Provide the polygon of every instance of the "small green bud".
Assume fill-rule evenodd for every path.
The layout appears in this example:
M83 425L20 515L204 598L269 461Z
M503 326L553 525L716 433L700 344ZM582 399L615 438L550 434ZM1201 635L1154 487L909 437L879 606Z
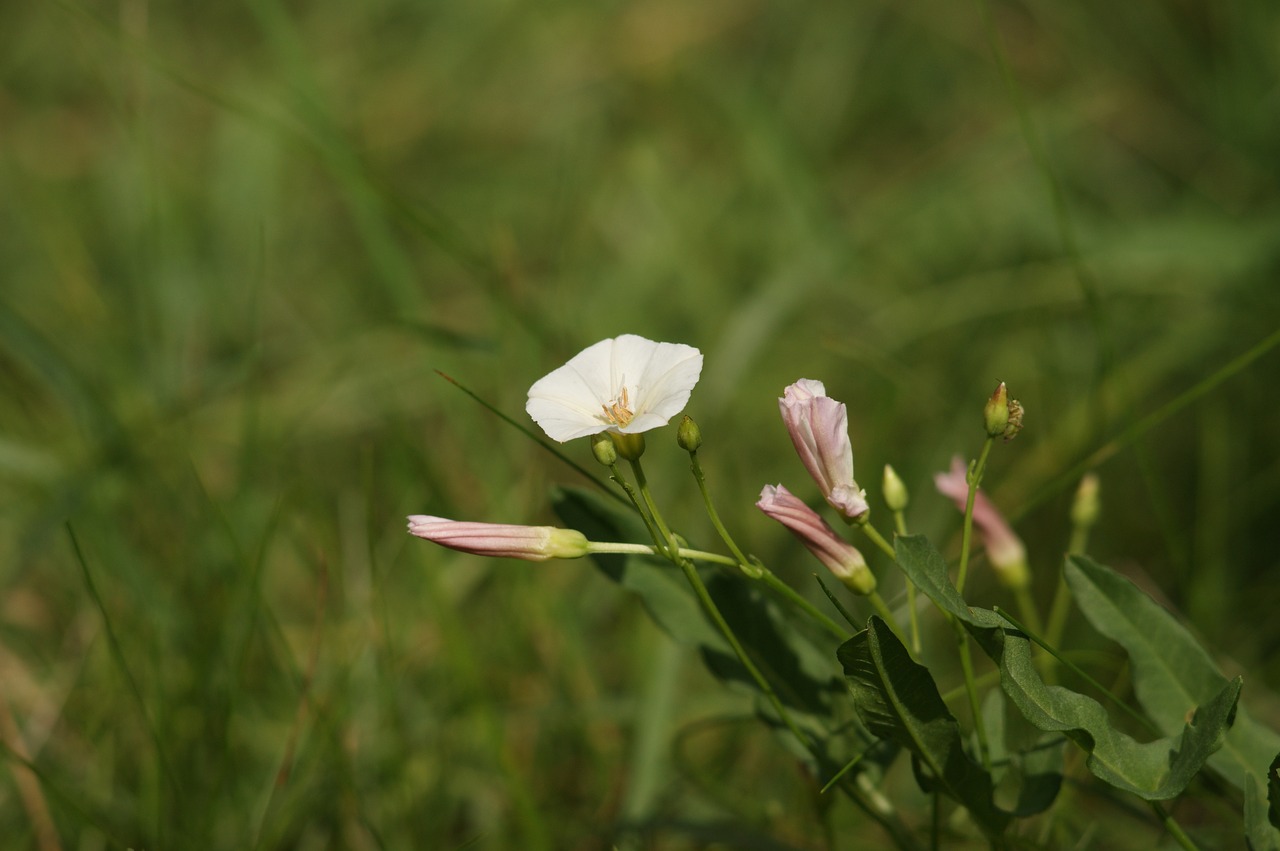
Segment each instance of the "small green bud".
M645 440L643 434L638 433L630 434L625 434L614 432L608 432L616 449L617 455L629 461L638 461L645 451Z
M991 437L1004 436L1010 421L1010 407L1005 383L1001 382L987 402L984 408L984 425L987 435Z
M691 453L697 451L702 443L700 429L694 420L686 414L682 419L677 431L677 441L679 446L686 451Z
M905 510L909 502L909 495L905 485L891 465L885 464L882 489L885 501L892 512L899 512Z
M618 453L613 441L606 431L591 436L590 440L592 453L598 462L607 467L612 467L617 461Z
M1071 509L1071 520L1076 527L1087 529L1093 526L1100 513L1099 486L1099 478L1095 473L1089 472L1081 480L1076 491Z

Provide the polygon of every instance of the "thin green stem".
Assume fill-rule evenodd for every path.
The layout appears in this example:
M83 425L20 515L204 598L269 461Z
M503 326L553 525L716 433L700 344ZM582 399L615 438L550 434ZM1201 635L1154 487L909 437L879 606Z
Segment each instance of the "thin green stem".
M757 579L775 592L786 599L806 613L831 634L842 641L846 640L850 637L849 633L833 620L818 609L810 602L770 571L757 563L757 567L762 571Z
M831 591L823 580L822 577L815 573L814 576L824 594L845 620L853 629L857 630L862 629L847 609Z
M995 438L988 436L978 459L968 472L967 479L969 485L965 508L961 554L956 583L956 590L962 595L966 579L971 547L973 522L973 514L977 491L980 484L984 468Z
M917 608L917 589L914 583L903 573L906 580L907 602L912 653L916 656L920 654L922 649ZM898 536L907 536L907 526L904 513L901 509L893 512L895 531Z
M1070 609L1071 595L1065 576L1065 558L1060 566L1057 585L1050 609L1048 623L1045 633L1046 641L1055 646L1061 643ZM1067 550L1068 554L1083 554L1087 549L1090 526L1076 523L1073 527Z
M777 594L785 598L816 621L824 629L844 641L850 636L843 628L788 585L781 580L759 561L746 556L725 527L711 498L696 450L690 450L690 470L694 476L703 499L705 509L717 533L726 546L737 559L737 564L748 578L762 582Z
M642 504L635 490L622 474L615 463L609 466L612 480L623 489L633 506L644 522L647 530L653 540L663 546L650 514Z
M877 591L873 590L866 596L874 609L889 626L900 641L904 638L892 612Z
M1198 847L1159 802L1151 801L1150 805L1164 827L1175 840L1187 851L1199 851Z
M712 598L692 562L678 558L674 559L686 576L705 612L730 646L734 653L770 703L782 722L801 744L808 750L816 753L814 744L808 735L797 726L784 707L772 686L759 670L746 652Z
M1022 586L1014 589L1014 595L1023 618L1036 632L1043 632L1043 627L1033 599L1027 586Z
M977 735L981 762L984 768L990 773L991 768L990 747L982 717L973 666L969 634L957 620L949 616L950 621L957 634L960 660L975 731Z
M896 562L896 552L892 544L887 541L870 522L864 522L857 525L870 540L881 550L892 559Z
M701 493L706 511L717 533L725 544L742 565L747 565L751 563L733 539L722 522L710 496L696 450L692 450L688 453L690 457L690 467Z
M656 527L658 534L654 536L656 542L665 551L675 551L678 547L674 542L674 538L669 528L662 517L652 497L640 460L637 458L629 461L636 480L636 485L644 504ZM651 535L655 531L650 529Z

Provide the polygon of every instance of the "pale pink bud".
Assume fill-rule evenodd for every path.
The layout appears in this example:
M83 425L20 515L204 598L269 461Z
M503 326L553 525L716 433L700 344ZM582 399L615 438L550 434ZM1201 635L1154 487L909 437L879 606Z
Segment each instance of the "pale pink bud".
M983 539L989 561L998 580L1003 584L1012 588L1026 587L1030 579L1025 546L994 505L980 489L975 495L973 520ZM967 466L961 456L954 456L949 473L934 474L935 485L938 491L952 500L961 512L965 511L968 495Z
M408 517L410 533L448 548L477 555L541 561L560 558L576 558L588 554L588 542L583 534L575 530L546 526L526 526L457 521L432 516L416 515Z
M847 410L845 405L826 396L823 383L815 380L801 379L786 388L779 404L782 417L795 448L803 463L819 486L826 501L849 519L860 519L868 514L869 508L864 492L854 480L853 454L848 433Z
M827 522L801 500L793 495L782 485L764 487L757 505L765 514L786 526L816 558L820 561L843 583L856 593L866 595L875 590L876 581L860 552L837 534Z

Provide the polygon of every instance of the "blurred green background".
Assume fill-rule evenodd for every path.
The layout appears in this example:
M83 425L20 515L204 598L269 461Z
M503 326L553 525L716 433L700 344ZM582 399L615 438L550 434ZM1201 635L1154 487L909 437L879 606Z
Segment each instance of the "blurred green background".
M1266 348L1228 377L1219 371L1277 333L1280 314L1280 8L1271 2L914 2L430 2L165 4L75 1L0 5L0 719L6 744L27 754L42 780L38 797L10 749L0 784L0 832L9 848L52 848L42 810L65 848L849 848L878 833L841 803L822 829L823 798L749 713L587 563L498 563L437 549L404 534L404 514L549 523L548 488L582 479L435 374L441 369L522 422L526 387L589 343L627 331L701 347L707 364L689 407L707 438L701 455L723 515L743 543L810 594L813 563L751 506L765 482L815 496L778 420L775 397L797 377L820 378L848 406L860 478L878 505L879 470L891 461L913 491L912 527L953 548L958 519L929 483L954 452L977 452L981 403L1000 379L1025 403L1027 431L995 454L987 485L1029 543L1040 601L1053 593L1071 490L1087 465L1100 472L1104 507L1092 554L1154 588L1246 677L1245 703L1275 721L1267 689L1280 684L1276 512L1280 507L1280 356ZM712 543L671 430L650 435L649 471L660 499L696 542ZM974 576L976 598L1004 599L985 576ZM565 452L589 464L584 441Z

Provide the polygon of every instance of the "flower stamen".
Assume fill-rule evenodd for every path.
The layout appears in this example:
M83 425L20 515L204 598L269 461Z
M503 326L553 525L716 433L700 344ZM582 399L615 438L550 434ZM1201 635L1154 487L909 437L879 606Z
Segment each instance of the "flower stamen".
M602 404L603 420L608 423L621 427L628 425L635 416L629 405L628 390L624 385L619 396L606 405Z

